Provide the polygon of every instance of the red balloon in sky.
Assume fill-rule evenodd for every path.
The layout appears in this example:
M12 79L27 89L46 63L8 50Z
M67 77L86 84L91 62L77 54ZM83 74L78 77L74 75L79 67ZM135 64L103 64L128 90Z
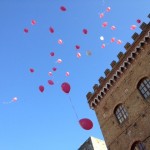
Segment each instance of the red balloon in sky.
M62 92L69 93L71 88L69 83L65 82L63 84L62 82L61 89L64 91Z
M34 21L33 19L31 22L32 25L35 25L36 23L35 19Z
M52 27L50 27L49 30L51 33L54 33L54 28Z
M77 45L75 47L77 50L81 48L79 47L81 46Z
M50 85L54 85L54 82L52 80L48 80L48 82Z
M140 25L141 21L140 19L139 19L137 19L137 23L139 23Z
M54 67L51 69L54 71L58 70Z
M93 122L91 120L87 118L82 118L84 119L80 119L79 122L79 123L83 129L88 130L92 129L93 125Z
M67 10L65 6L61 6L60 9L62 11L66 11Z
M39 87L40 92L44 92L44 87L45 86L41 85Z
M24 30L25 33L28 33L29 31L26 27Z
M52 53L51 51L50 56L54 56L55 55L53 51Z
M30 72L33 73L34 71L34 69L32 68L30 68Z
M87 29L83 29L83 33L86 34L88 33L88 30Z

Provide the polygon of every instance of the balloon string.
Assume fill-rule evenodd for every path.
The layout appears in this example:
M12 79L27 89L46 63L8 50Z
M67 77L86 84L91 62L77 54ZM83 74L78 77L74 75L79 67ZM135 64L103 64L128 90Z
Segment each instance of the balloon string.
M76 116L77 120L79 120L79 118L77 113L73 104L70 96L69 95L69 100L73 110Z

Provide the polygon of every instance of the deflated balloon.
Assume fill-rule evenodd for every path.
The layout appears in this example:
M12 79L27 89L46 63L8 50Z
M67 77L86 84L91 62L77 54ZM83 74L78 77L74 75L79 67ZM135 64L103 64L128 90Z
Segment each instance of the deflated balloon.
M93 122L91 120L87 118L82 118L84 119L80 119L79 122L79 123L83 129L88 130L92 129L93 125Z
M64 93L69 93L71 88L69 83L65 82L61 84L61 88Z

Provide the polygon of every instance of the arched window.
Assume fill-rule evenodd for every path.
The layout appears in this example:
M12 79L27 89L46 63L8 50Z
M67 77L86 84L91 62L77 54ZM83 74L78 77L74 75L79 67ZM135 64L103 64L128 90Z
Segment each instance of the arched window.
M142 142L138 141L140 142L136 142L132 145L131 150L146 150L146 147L145 146Z
M120 104L117 106L116 107L114 112L117 119L120 124L122 124L128 117L128 113L124 106L121 104Z
M145 78L141 80L140 81L138 84L138 89L143 97L145 98L143 99L148 99L146 98L150 97L150 79L149 78Z

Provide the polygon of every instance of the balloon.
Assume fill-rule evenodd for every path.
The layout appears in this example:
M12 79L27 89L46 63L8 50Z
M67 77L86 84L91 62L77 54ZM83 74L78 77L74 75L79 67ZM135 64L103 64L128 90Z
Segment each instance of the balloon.
M51 76L52 76L52 72L48 72L48 75Z
M18 101L17 100L17 97L15 97L11 100L14 102Z
M75 47L77 50L81 48L79 47L81 46L77 45Z
M117 28L115 26L111 26L111 30L115 30Z
M30 68L30 72L33 73L34 71L34 69L32 68Z
M86 34L88 33L88 30L87 29L83 29L83 33Z
M103 22L102 27L106 27L108 24L108 22Z
M65 82L63 84L62 82L61 88L63 92L68 93L69 93L71 88L69 83Z
M51 69L54 71L58 70L54 67Z
M102 18L104 17L104 13L101 13L99 17Z
M132 30L136 29L136 25L133 25L129 28Z
M57 63L62 63L62 61L63 60L59 59L58 58Z
M28 33L29 31L26 27L24 30L25 33Z
M122 41L121 40L117 40L117 44L122 44Z
M52 53L51 51L50 56L54 56L55 55L53 51Z
M60 38L58 41L58 45L59 43L60 45L64 43L63 42Z
M35 25L36 23L35 19L34 21L33 19L31 22L32 25Z
M104 38L103 36L102 36L100 36L100 40L102 40L103 42Z
M78 52L76 56L78 57L76 58L80 58L81 57L81 53Z
M66 7L62 6L60 8L61 11L66 11L67 10Z
M87 118L82 118L84 119L80 119L79 122L79 123L83 129L88 130L92 129L93 125L93 122L91 120Z
M139 19L137 19L137 23L139 23L140 25L141 21L140 19Z
M105 48L106 45L104 44L102 44L101 48Z
M40 92L44 92L44 87L45 86L41 85L39 87Z
M68 72L66 72L66 76L69 76L71 74Z
M106 11L108 12L112 9L110 7L107 7Z
M54 28L52 27L50 27L49 30L51 33L54 33Z
M114 41L115 43L115 38L114 37L112 38L111 39L112 44Z
M86 51L86 55L89 56L93 55L92 54L91 51L87 50L89 51Z
M48 82L50 85L54 85L54 82L52 80L48 80Z

